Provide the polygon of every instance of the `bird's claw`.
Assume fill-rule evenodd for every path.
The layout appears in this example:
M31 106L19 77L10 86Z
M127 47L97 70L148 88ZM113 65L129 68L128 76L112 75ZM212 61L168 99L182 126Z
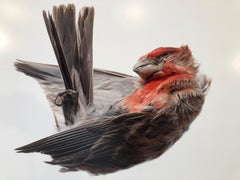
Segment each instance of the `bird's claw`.
M69 89L65 90L65 91L58 94L57 95L55 99L55 104L58 106L62 106L63 104L63 102L68 101L73 101L71 100L75 99L77 100L79 93L77 91Z

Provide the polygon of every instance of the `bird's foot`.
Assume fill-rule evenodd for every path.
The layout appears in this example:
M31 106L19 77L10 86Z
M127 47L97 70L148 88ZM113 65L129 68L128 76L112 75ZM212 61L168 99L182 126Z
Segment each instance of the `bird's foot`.
M79 93L77 91L69 89L65 90L64 92L60 93L56 96L55 103L57 106L61 106L65 103L63 102L70 101L77 101L78 99L78 97Z

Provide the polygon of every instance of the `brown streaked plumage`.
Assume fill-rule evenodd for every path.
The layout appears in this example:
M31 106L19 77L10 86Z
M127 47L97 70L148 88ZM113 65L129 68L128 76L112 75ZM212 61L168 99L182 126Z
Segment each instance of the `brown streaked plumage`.
M84 170L96 175L110 173L131 167L135 165L158 157L176 142L180 138L200 112L204 103L206 93L211 81L204 75L199 75L196 63L188 46L182 46L178 48L170 47L160 47L148 53L140 58L133 68L140 78L120 73L92 68L92 41L93 19L94 12L93 8L85 7L80 11L77 26L75 22L75 5L61 6L53 8L53 15L43 13L44 18L52 45L58 62L58 66L20 61L15 63L16 69L36 79L44 89L57 120L61 117L58 115L62 113L66 125L76 124L76 126L69 129L24 146L17 148L17 152L40 152L51 156L53 160L47 163L62 166L62 171Z

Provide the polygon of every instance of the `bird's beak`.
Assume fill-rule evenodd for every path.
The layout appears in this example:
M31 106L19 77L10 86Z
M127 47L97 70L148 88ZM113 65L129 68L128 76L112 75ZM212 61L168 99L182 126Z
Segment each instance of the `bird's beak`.
M143 79L146 80L150 79L154 74L160 71L160 66L153 64L152 61L151 61L147 59L142 59L144 60L139 61L134 65L133 70L135 72Z
M140 71L138 70L142 70L140 69L147 66L151 66L152 64L152 62L146 59L139 61L134 65L133 70L133 71L137 73Z

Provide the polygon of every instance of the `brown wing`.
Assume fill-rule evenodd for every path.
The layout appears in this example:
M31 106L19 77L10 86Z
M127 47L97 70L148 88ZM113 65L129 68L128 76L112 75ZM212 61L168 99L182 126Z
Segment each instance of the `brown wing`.
M99 120L92 120L86 122L80 126L43 139L22 147L16 149L20 152L28 153L31 152L40 152L52 156L53 160L47 163L60 165L66 168L66 170L75 170L79 169L86 170L94 174L104 174L131 167L148 159L155 158L161 154L171 145L172 141L171 137L164 137L167 133L175 131L171 131L177 127L172 124L176 122L173 116L166 115L158 116L146 113L132 113L110 118L108 117ZM179 132L175 132L179 137Z

